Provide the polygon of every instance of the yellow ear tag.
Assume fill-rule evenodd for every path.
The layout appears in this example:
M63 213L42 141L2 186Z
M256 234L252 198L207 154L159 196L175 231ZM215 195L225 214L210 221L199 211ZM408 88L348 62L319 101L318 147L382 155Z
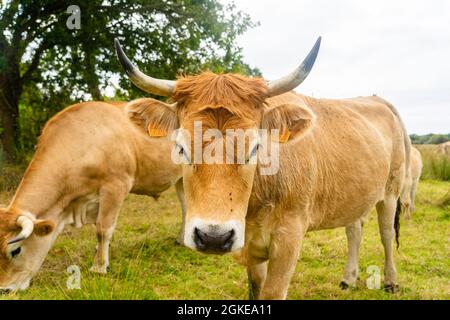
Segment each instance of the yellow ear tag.
M291 133L288 129L287 128L280 133L279 138L279 143L284 143L288 142L290 137Z
M149 136L154 137L162 137L167 136L167 131L164 130L159 128L151 128L149 125L148 130L148 132Z

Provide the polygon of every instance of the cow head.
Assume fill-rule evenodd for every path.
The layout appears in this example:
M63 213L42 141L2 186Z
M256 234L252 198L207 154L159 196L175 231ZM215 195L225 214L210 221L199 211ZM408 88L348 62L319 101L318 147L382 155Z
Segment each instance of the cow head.
M183 159L183 181L187 206L184 240L185 245L197 250L212 253L223 253L240 249L244 246L245 219L257 165L256 159L262 145L260 129L279 130L268 135L272 141L288 143L304 135L314 123L314 115L307 107L285 104L269 109L265 103L266 99L292 90L304 80L312 68L320 46L320 37L312 50L300 66L290 74L278 80L268 82L261 78L252 78L234 74L217 74L205 72L195 76L182 77L176 81L161 80L147 76L133 66L116 40L115 44L119 60L133 83L143 90L157 95L170 96L176 105L170 105L154 100L147 108L138 103L129 103L127 110L131 119L146 132L152 133L172 135L175 142L174 153ZM241 146L239 154L237 145Z
M49 220L36 220L30 213L21 212L11 209L0 209L0 292L9 291L24 290L29 286L31 278L39 269L50 246L50 237L46 237L54 230L54 224Z

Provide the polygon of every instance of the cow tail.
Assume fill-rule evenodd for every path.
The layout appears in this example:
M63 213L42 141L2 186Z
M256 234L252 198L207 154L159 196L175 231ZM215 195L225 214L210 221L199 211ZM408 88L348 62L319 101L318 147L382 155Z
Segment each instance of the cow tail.
M401 208L401 204L400 197L397 201L397 203L394 221L395 239L397 247L397 250L399 247L400 227L400 220Z

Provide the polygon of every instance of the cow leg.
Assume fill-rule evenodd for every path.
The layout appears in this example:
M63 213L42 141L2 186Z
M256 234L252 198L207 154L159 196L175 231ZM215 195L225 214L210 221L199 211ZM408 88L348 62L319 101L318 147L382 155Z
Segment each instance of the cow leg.
M348 245L348 259L344 274L343 280L341 281L340 286L342 289L346 289L350 286L351 287L355 287L357 281L359 269L358 263L359 257L359 250L361 241L362 233L362 222L358 219L357 221L350 225L346 227L346 233Z
M97 235L97 249L93 265L89 271L106 275L109 264L109 246L116 224L120 208L128 192L128 189L124 187L121 188L119 184L108 187L103 187L100 191L100 196L99 211L96 223Z
M302 224L297 217L285 217L284 223L280 224L272 235L271 242L269 248L269 258L267 276L260 294L260 299L274 299L279 300L286 299L288 288L297 263L300 252L301 242L306 231Z
M248 262L247 271L248 275L249 287L249 300L256 300L260 298L261 290L264 284L267 274L268 265L267 261L261 262L261 260L254 260L250 258Z
M180 232L178 237L177 242L182 245L184 244L184 233L185 225L186 207L186 203L184 194L183 181L182 179L179 179L176 183L175 185L177 197L180 203L180 204L182 211L182 224Z
M408 202L403 204L404 216L406 220L410 220L411 218L411 204Z
M411 218L411 199L412 201L411 195L412 191L406 190L402 196L401 199L402 208L404 212L404 216L406 220L412 219ZM410 189L413 186L409 186Z
M410 196L410 211L413 212L415 211L415 201L416 191L418 183L418 180L414 180L412 184Z
M409 170L405 179L404 182L403 190L402 190L400 198L402 206L402 211L403 209L405 219L408 220L412 217L410 212L411 208L411 194L413 183L410 170Z
M395 234L394 223L397 203L397 199L394 195L389 195L382 201L378 202L376 206L378 218L379 229L384 250L385 256L385 266L384 273L385 277L384 282L386 291L396 292L399 288L396 282L396 278L397 272L394 264L393 251L393 242Z

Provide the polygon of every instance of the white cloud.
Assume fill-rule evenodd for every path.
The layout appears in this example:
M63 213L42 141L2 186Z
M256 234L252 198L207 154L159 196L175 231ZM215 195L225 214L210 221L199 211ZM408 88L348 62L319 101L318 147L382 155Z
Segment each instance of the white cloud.
M422 0L403 1L373 0L368 1L346 0L329 1L321 0L237 0L236 5L262 24L240 37L239 42L243 48L245 61L260 68L266 78L276 78L288 72L298 65L311 48L317 36L323 35L322 45L317 62L310 76L297 90L301 93L318 97L346 97L376 94L394 103L403 117L410 133L450 133L450 2L445 0L426 1Z

